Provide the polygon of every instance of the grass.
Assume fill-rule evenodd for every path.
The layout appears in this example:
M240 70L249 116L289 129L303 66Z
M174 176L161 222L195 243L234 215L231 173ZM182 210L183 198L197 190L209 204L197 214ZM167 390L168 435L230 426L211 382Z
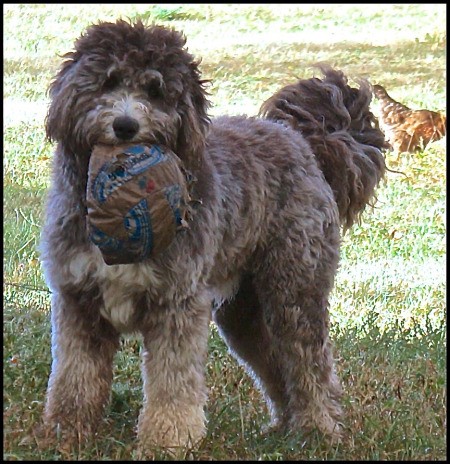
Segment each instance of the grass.
M89 23L121 16L156 21L185 31L190 51L201 57L204 76L211 79L212 115L224 113L256 113L262 101L283 85L312 74L314 62L326 61L354 78L365 77L374 83L382 83L395 98L412 107L446 111L446 29L444 5L405 4L391 5L276 5L113 4L85 5L16 4L4 6L4 445L3 460L136 460L135 426L143 395L139 366L140 339L125 339L117 355L111 403L96 441L85 448L68 453L37 449L32 432L42 412L51 360L50 350L49 295L40 267L37 248L53 147L45 139L43 124L47 102L46 89L59 64L60 57ZM404 174L388 173L386 182L379 187L377 208L366 211L362 223L354 226L343 238L340 268L331 300L331 326L338 372L344 386L345 436L341 444L330 445L319 436L262 434L269 413L250 378L229 354L212 325L206 374L210 393L207 407L208 435L197 450L187 450L182 457L204 460L438 460L446 459L446 195L446 146L444 140L430 145L416 155L386 154L389 167ZM170 459L161 449L155 458Z

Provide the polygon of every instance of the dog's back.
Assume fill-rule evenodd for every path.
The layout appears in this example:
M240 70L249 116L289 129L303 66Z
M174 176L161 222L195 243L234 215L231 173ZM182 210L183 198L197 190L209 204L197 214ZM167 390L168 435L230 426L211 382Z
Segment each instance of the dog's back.
M212 200L209 194L203 197L204 206L218 210L219 218L218 224L227 225L222 238L222 252L227 258L217 260L216 269L222 274L227 267L234 272L242 266L238 264L239 260L248 265L248 258L256 248L271 242L277 237L287 237L293 232L286 229L301 222L304 234L316 233L317 224L311 224L307 217L314 216L338 228L339 224L338 212L331 190L323 178L323 174L309 145L301 134L272 121L244 116L223 116L213 119L207 141L207 158L211 159L213 168L214 184L220 193L220 200Z

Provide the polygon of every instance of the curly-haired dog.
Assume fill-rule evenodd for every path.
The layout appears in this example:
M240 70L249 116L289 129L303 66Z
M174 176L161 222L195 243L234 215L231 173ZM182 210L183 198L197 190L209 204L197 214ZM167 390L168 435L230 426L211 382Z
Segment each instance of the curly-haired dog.
M183 35L171 29L121 21L91 26L76 42L50 88L51 101L46 122L47 137L57 142L41 248L45 276L52 291L52 366L44 415L44 430L51 436L55 432L67 442L92 435L109 397L112 380L112 364L121 333L140 332L143 337L144 404L138 422L138 437L144 450L156 445L170 447L198 441L205 433L205 404L207 397L204 375L211 313L232 353L247 367L268 402L273 423L285 430L315 428L334 437L339 431L341 389L335 373L328 331L328 300L339 261L340 227L349 227L372 197L385 168L381 150L385 142L369 109L371 94L368 84L361 83L359 89L349 87L343 73L324 68L325 78L303 80L280 91L262 106L263 117L219 117L210 122L205 86L194 58L186 49ZM89 158L94 144L116 145L126 141L170 146L196 178L193 195L199 200L187 227L162 254L139 263L107 266L86 233L86 187Z

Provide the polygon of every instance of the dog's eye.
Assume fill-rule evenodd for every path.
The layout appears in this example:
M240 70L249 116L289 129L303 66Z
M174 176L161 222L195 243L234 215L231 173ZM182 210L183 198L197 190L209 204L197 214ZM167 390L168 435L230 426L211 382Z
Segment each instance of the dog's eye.
M147 84L146 90L149 97L152 98L158 99L163 97L163 90L159 82L153 82L148 85Z
M117 74L112 74L104 81L103 86L103 90L112 90L118 86L120 82L120 76Z

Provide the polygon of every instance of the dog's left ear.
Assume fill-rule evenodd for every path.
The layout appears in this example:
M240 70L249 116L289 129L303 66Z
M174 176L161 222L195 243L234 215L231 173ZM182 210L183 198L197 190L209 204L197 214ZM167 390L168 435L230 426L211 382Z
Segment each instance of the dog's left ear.
M207 114L209 103L204 85L208 82L199 79L199 75L195 62L193 71L194 77L191 87L187 90L179 109L181 118L177 141L177 154L184 162L187 168L195 171L200 168L203 157L205 145L205 140L210 120Z

